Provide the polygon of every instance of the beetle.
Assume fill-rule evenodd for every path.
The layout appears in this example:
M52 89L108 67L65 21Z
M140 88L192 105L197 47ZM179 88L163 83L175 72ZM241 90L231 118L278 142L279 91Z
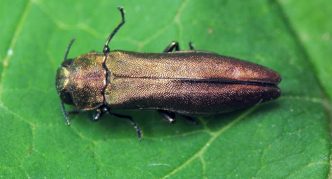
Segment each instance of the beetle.
M61 107L67 124L70 124L68 114L83 111L94 111L93 120L97 120L106 113L122 118L128 119L135 128L139 139L142 135L141 130L130 116L115 113L111 111L117 109L148 109L157 110L166 119L170 122L174 122L176 114L188 117L193 115L204 114L215 114L228 112L252 106L256 104L278 98L281 93L278 87L281 78L278 73L266 67L260 65L230 57L223 56L216 53L195 50L193 45L189 43L190 50L181 51L178 42L171 42L162 53L143 53L119 50L110 51L109 44L114 36L125 22L125 16L123 8L119 7L121 21L109 36L103 48L103 53L90 52L72 59L66 59L74 40L70 42L65 53L63 62L57 71L56 80L56 88L61 100ZM74 110L70 112L66 111L65 104L74 106Z

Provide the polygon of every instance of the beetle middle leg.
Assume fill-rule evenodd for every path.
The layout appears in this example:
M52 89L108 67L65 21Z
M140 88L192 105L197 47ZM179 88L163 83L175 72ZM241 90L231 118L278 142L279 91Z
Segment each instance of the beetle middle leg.
M179 43L176 41L172 41L164 50L163 52L167 52L180 51Z
M180 47L178 42L176 41L172 41L164 50L163 52L171 52L180 51ZM189 49L189 50L194 51L195 51L195 49L193 43L191 41L188 43Z
M119 114L110 112L110 108L105 105L102 106L96 109L95 114L93 116L92 120L95 121L99 120L105 113L107 113L114 116L125 119L127 119L130 123L135 129L139 140L141 140L142 136L142 131L140 127L138 125L132 118L131 116Z

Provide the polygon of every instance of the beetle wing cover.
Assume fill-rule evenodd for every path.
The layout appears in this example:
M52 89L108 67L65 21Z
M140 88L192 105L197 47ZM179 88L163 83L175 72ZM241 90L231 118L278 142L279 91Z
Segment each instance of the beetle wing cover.
M108 104L113 108L144 109L161 109L184 113L215 113L226 112L254 105L262 100L264 101L276 98L280 95L279 89L273 85L256 85L255 82L268 82L272 84L280 82L280 78L278 74L265 67L251 63L233 59L215 54L200 52L183 52L175 53L147 54L131 52L123 52L119 51L111 53L106 64L111 73L110 82L105 92L105 98ZM236 81L249 81L255 84L229 83Z

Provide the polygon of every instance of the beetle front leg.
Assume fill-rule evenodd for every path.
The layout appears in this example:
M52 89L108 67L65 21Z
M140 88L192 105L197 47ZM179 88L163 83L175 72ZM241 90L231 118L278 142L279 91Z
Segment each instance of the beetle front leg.
M106 113L110 110L106 107L104 106L100 106L102 107L97 108L95 112L92 117L93 122L94 121L98 121L99 120L101 116L104 116L102 115Z
M108 106L104 105L96 109L95 114L93 116L92 120L95 121L99 120L105 113L110 113L108 114L113 115L120 118L127 119L135 129L139 140L141 140L142 136L142 131L140 127L137 124L132 118L131 116L119 114L110 112L110 108Z
M140 127L138 125L132 118L131 116L119 114L115 113L109 112L110 115L113 115L120 118L128 120L130 123L135 129L139 140L141 140L142 136L142 131Z
M125 22L125 15L123 7L118 7L119 12L120 10L121 17L121 21L117 26L111 33L108 38L103 48L103 52L105 55L109 53L110 51L109 44L111 41L113 37L124 24Z
M164 50L163 52L167 52L180 51L179 43L176 41L172 41Z

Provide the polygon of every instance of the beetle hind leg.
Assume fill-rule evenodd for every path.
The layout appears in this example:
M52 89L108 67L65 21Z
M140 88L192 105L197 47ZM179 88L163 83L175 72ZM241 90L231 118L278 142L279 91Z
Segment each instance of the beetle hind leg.
M193 124L197 125L198 123L197 119L194 117L189 116L181 114L180 114L182 117L183 118L187 121Z
M176 122L176 114L180 115L182 118L191 123L196 125L197 123L198 125L198 120L197 122L196 118L186 115L173 112L164 110L158 110L159 114L168 122L171 123L171 124Z
M190 41L188 44L190 50L195 51L195 48L193 42Z
M168 122L171 123L175 123L176 114L173 112L162 110L158 110L159 114Z

